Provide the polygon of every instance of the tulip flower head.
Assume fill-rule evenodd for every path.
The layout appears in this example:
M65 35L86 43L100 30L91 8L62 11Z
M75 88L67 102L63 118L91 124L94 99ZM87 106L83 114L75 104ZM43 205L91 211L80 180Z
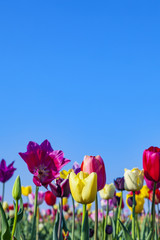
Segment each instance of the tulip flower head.
M103 189L99 191L100 195L101 198L104 199L109 200L107 199L112 199L114 196L115 191L115 187L113 183L109 184L105 184L104 188Z
M160 148L151 146L151 147L145 150L144 149L143 156L143 162L144 174L147 179L156 182L160 182Z
M124 177L118 177L120 178L116 178L114 181L114 184L117 190L121 191L125 190L124 187Z
M143 198L147 198L148 200L149 196L149 191L150 189L146 186L148 185L144 185L141 190L141 192L140 190L141 194L145 197Z
M155 194L155 204L159 204L160 202L160 190L158 189L156 189ZM149 200L152 201L153 199L153 192L151 189L149 192Z
M79 202L77 203L88 204L94 201L96 197L97 189L97 174L94 172L90 173L92 174L85 173L81 171L77 175L73 172L71 172L69 178L69 182L71 193L75 201Z
M57 197L69 197L70 191L69 183L69 179L67 178L65 179L59 178L55 180L55 183L50 183L49 185L53 194Z
M95 156L90 156L86 155L84 158L84 159L81 165L81 171L89 173L89 174L93 172L97 173L97 191L98 191L104 188L106 181L106 177L105 166L103 160L99 155Z
M144 179L148 188L151 190L153 190L154 186L154 181L148 180L144 175ZM160 188L160 182L157 182L156 187L156 189Z
M124 182L124 186L125 190L130 191L139 191L143 186L144 177L144 173L143 169L141 172L138 168L134 168L131 170L125 169L124 180L125 180Z
M27 186L25 187L23 186L21 187L22 195L27 196L31 193L32 193L32 187L31 186Z
M56 202L56 197L51 191L47 191L46 193L45 191L45 202L48 204L46 205L53 206Z
M63 166L67 164L67 163L71 161L63 157L65 156L61 150L54 151L51 146L48 140L46 140L40 145L36 144L38 143L33 142L29 142L29 143L27 147L27 152L23 153L19 153L19 154L26 163L30 172L34 175L33 178L33 182L34 182L36 186L43 186L47 187L47 185L53 181L53 180L59 176L59 172Z
M74 162L73 166L72 167L72 168L75 173L76 174L80 172L81 170L81 166L78 164L80 163Z
M120 205L120 197L121 199L122 192L117 192L114 196L112 200L113 201L113 205L116 207ZM124 206L124 202L122 198L122 205L121 207L123 210Z
M13 167L14 161L10 164L7 166L6 167L6 162L3 158L0 163L0 182L4 183L10 179L11 178L13 174L16 169L16 168Z

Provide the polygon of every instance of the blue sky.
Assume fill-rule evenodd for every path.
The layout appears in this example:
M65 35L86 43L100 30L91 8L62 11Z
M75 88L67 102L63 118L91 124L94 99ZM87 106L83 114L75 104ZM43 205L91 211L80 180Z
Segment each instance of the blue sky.
M159 29L160 23L160 1L138 1L40 1L29 1L0 1L0 109L1 113L0 124L0 159L4 158L8 164L14 160L17 170L12 178L7 184L6 200L12 201L11 192L13 183L17 175L21 176L22 185L32 185L32 176L27 169L26 165L19 156L17 152L25 152L27 145L30 140L40 143L47 138L51 142L53 148L63 150L67 158L71 159L71 163L66 168L70 168L75 161L82 162L84 155L101 155L105 163L108 184L115 178L124 174L124 168L142 167L142 158L143 150L153 145L160 146L160 113L159 109L160 87L160 33Z

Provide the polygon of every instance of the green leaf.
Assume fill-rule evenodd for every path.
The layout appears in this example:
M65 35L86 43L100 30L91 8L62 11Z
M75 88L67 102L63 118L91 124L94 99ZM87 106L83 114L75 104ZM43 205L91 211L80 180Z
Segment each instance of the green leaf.
M150 230L150 232L147 238L145 239L147 240L151 240L153 234L153 230Z
M149 216L146 216L143 221L142 224L141 237L142 240L145 240L145 233L146 227L147 217Z
M54 240L58 240L58 234L57 236L58 231L59 219L59 211L57 211L56 218L54 225L53 232L53 238ZM60 240L63 240L62 231L60 234Z
M111 219L113 232L112 231L113 240L116 236L116 230L115 223L112 217Z
M1 215L2 227L1 236L1 240L10 240L11 236L9 226L7 221L6 216L1 203L0 204L0 211Z
M124 225L128 230L130 228L131 224L131 222L129 218L128 218L124 224ZM123 233L123 230L121 230L118 235L118 240L120 238Z
M86 211L84 220L82 228L82 232L81 235L82 233L81 239L84 240L89 240L89 232L88 217L88 211Z
M125 240L132 240L132 239L128 231L122 222L118 219L120 223L120 225L123 231L123 233Z

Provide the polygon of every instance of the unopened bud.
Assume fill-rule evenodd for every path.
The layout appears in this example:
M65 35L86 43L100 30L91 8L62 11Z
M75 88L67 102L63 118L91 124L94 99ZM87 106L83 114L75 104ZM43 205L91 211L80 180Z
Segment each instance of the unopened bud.
M21 197L21 185L20 176L18 175L14 183L12 191L12 196L15 200L19 200Z

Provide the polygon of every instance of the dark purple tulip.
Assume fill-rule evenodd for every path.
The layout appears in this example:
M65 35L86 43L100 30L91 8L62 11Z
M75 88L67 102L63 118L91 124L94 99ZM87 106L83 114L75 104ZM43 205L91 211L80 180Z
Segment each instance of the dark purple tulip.
M114 180L114 184L117 190L121 191L125 190L124 187L124 177L119 178L121 177L117 178Z
M72 167L72 169L73 169L75 174L78 174L81 170L81 166L76 162L75 161Z
M3 158L0 163L0 182L4 183L9 180L12 176L14 172L14 171L17 169L13 167L14 161L10 164L11 165L6 166L6 162Z
M49 184L50 187L53 194L57 197L68 197L70 193L69 180L70 179L65 179L59 178L57 179L56 179L54 184L52 183Z
M107 235L112 234L113 230L112 225L106 225L106 229L105 230L106 234L109 234Z

